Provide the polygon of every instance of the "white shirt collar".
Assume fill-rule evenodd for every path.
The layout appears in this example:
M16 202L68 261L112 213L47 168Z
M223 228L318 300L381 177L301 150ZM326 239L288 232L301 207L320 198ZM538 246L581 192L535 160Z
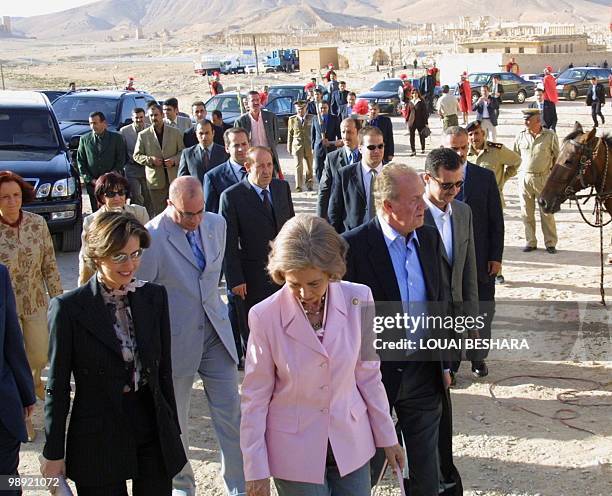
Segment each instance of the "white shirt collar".
M381 228L387 247L388 247L399 237L401 237L403 242L405 242L405 237L388 224L388 223L381 214L377 214L378 220L381 226ZM409 239L414 238L418 245L418 237L416 231L412 231L408 237Z
M440 208L433 204L426 194L424 194L423 198L428 207L430 212L435 220L449 220L452 215L452 202L447 205L446 210L442 211Z
M372 168L365 164L365 163L362 159L361 163L362 169L364 176L368 174L369 174L372 169ZM377 176L382 170L383 166L382 162L374 169L377 171Z

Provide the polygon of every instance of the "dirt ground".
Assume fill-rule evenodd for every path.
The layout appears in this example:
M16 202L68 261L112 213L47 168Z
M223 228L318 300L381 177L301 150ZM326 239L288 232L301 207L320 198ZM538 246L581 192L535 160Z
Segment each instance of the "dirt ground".
M462 476L466 495L551 495L612 495L612 467L610 361L610 313L604 309L603 361L578 360L558 362L530 361L489 361L490 375L484 379L473 380L467 365L460 370L457 387L453 391L455 462ZM130 76L136 77L136 87L148 90L158 98L177 96L184 111L195 97L207 99L206 80L193 74L191 62L145 61L126 61L119 56L151 54L151 46L138 48L126 43L72 46L21 41L2 41L3 58L10 60L3 70L7 89L50 89L67 87L68 81L76 81L78 87L113 85L113 75L120 85ZM517 183L514 177L506 186L504 273L507 283L497 286L497 301L535 300L543 302L575 301L597 303L599 299L599 233L582 222L575 206L566 205L556 216L559 237L558 254L550 255L541 249L530 253L521 252L525 242L517 194ZM190 425L192 444L189 456L195 470L200 496L221 496L222 492L218 473L219 455L201 385L198 381L194 386ZM229 76L222 79L227 91L236 87L248 88L288 81L306 82L310 75L272 75L255 77ZM522 124L519 105L503 104L497 140L510 147ZM38 474L37 457L43 446L42 407L39 403L34 419L39 433L37 441L22 447L21 474ZM575 120L590 124L590 110L579 100L559 104L559 136L566 136ZM397 160L422 169L425 157L408 158L409 145L402 119L393 118ZM77 273L76 254L57 253L65 289L75 288ZM342 71L339 78L348 81L349 89L363 90L382 77L382 73L370 72L366 74ZM297 212L314 212L315 193L305 192L293 195ZM432 137L428 139L427 150L438 146L441 130L439 118L431 116ZM293 184L293 162L282 145L279 149L283 170ZM571 390L583 392L576 404L563 404L556 396ZM192 45L184 51L174 48L163 56L186 56L201 49ZM386 478L378 495L400 494ZM605 283L612 302L611 280L612 265L605 267ZM604 236L606 253L612 232L612 226L607 226ZM612 113L609 106L603 111L612 123ZM543 248L542 234L538 232L539 246ZM552 418L572 418L564 422ZM25 494L44 494L41 490Z

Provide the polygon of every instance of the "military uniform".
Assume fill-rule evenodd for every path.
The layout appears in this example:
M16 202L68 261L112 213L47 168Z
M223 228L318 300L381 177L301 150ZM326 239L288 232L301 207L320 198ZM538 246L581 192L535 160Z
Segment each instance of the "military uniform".
M296 115L291 116L288 121L287 149L290 154L293 155L296 161L296 191L302 191L304 183L304 176L303 172L304 166L304 162L306 162L306 185L309 190L312 190L313 180L313 152L311 146L311 132L313 115L307 113L303 119Z
M535 138L527 129L520 132L515 139L514 151L521 156L522 161L518 176L519 184L519 194L521 209L521 216L525 229L526 247L534 248L538 245L535 230L535 204L543 189L550 172L559 155L559 145L557 136L553 131L543 128ZM540 215L546 248L554 248L557 243L557 235L554 215L545 213L540 206Z
M494 172L500 195L502 207L505 207L503 189L507 180L516 175L521 163L521 156L508 148L503 144L486 141L482 149L477 151L472 145L469 151L470 162L475 163L488 169Z

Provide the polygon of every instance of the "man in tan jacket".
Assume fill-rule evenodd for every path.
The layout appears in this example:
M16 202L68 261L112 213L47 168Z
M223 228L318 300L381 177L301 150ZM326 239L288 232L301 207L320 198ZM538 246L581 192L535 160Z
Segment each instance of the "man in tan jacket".
M184 148L182 131L164 124L162 110L159 105L151 105L148 110L148 115L152 125L139 133L137 139L133 158L138 164L145 166L146 178L151 200L152 216L155 216L164 211L170 183L177 177L177 168L179 164L181 153Z
M306 161L306 186L309 192L312 190L313 180L313 153L311 147L312 114L307 114L307 106L305 101L299 100L294 103L296 110L296 115L290 117L288 121L287 151L296 159L296 192L301 192L303 188L304 182L303 165Z

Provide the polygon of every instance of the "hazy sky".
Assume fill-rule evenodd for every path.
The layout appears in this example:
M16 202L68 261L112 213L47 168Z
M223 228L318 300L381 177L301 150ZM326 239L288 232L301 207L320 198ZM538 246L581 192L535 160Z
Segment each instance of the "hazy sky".
M20 16L21 17L43 14L60 11L86 4L91 3L98 0L41 0L13 1L3 0L0 9L0 15Z

